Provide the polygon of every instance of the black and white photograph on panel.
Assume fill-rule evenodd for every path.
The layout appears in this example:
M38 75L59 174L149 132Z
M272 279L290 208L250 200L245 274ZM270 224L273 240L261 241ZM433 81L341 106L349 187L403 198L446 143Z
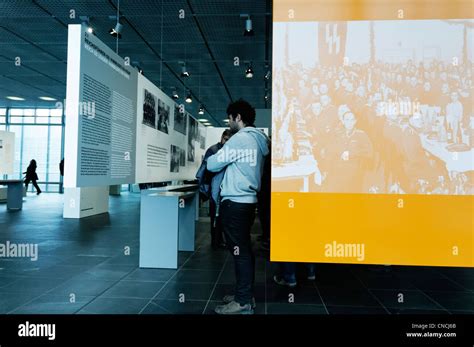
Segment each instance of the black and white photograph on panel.
M147 90L145 88L144 92L143 113L143 118L142 122L143 124L153 128L156 128L156 102L157 100L155 96Z
M205 129L204 127L200 127L199 130L199 139L198 139L200 144L200 148L204 150L205 148Z
M180 158L179 165L183 167L185 167L186 163L186 153L184 148L180 148Z
M186 114L184 110L184 106L182 105L175 104L174 115L174 130L184 135L186 135L187 124L186 119Z
M188 151L187 160L191 162L194 162L195 152L195 143L197 135L197 121L193 118L192 117L188 117L189 121L188 134Z
M158 122L157 129L162 132L168 134L169 120L170 107L163 102L162 100L158 100Z
M179 147L172 145L171 144L170 153L170 172L178 173L179 172L180 160L180 153L181 149Z

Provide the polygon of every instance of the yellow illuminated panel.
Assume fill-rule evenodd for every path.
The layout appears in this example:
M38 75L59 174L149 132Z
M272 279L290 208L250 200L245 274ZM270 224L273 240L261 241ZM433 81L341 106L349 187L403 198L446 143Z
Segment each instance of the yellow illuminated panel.
M474 60L474 34L473 5L471 1L291 1L274 1L272 107L272 190L271 261L278 261L453 266L473 267L474 217L474 117L473 106L474 85L472 69Z

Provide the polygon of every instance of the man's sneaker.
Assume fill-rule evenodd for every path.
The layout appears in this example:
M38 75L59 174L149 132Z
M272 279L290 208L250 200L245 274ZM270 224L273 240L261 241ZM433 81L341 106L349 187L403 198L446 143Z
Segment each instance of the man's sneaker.
M215 312L218 314L227 315L239 315L237 314L246 315L252 315L254 312L250 304L246 304L242 306L238 303L234 301L232 301L229 303L224 305L220 305L215 308Z
M223 297L222 301L226 304L230 303L230 302L234 301L235 297L234 295L227 295ZM256 302L254 297L252 297L252 300L251 305L252 309L255 309L256 307Z
M315 274L311 274L313 275L308 275L307 278L309 280L315 280Z
M295 287L297 284L297 282L287 282L283 277L275 275L273 278L274 282L278 284L279 285L283 286L287 286L291 288Z

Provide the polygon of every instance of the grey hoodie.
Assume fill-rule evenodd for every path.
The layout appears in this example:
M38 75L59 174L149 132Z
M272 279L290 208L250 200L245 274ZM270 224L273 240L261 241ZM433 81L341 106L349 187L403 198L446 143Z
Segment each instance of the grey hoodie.
M226 168L221 187L221 196L223 201L228 199L234 202L243 203L257 203L257 193L260 189L264 161L263 157L269 154L268 137L261 131L253 127L245 127L232 136L220 150L214 155L208 158L207 165L208 170L214 172L218 172Z

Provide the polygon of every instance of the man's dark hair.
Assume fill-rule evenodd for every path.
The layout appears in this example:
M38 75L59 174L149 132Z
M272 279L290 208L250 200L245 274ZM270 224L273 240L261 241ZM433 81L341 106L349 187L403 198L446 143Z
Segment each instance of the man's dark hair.
M232 134L230 129L225 129L221 136L221 138L225 136L226 136L230 137Z
M255 120L256 116L255 109L246 101L242 99L237 100L237 101L230 103L227 109L227 114L232 116L232 120L236 118L237 114L240 114L243 122L246 126L250 126L254 125Z

